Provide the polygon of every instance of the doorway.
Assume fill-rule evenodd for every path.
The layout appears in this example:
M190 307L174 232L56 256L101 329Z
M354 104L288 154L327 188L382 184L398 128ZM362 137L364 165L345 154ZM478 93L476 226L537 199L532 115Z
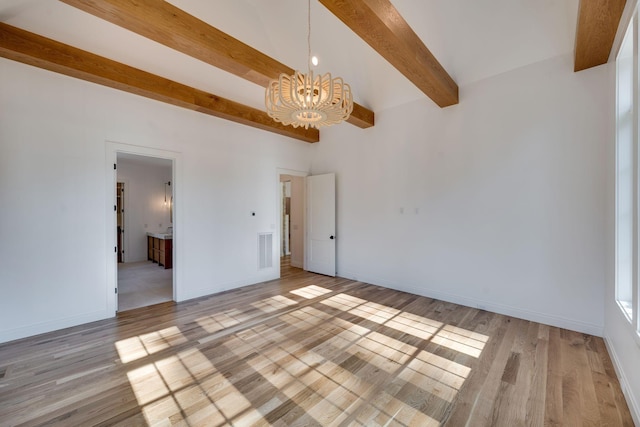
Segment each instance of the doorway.
M135 154L117 152L116 157L116 214L118 253L117 276L117 305L119 312L174 300L173 262L175 247L173 243L173 160Z
M279 216L280 254L281 258L280 269L280 277L291 274L290 268L298 268L332 277L336 275L336 213L335 209L336 197L336 187L335 174L331 173L310 176L307 173L278 169Z
M280 243L281 277L284 271L290 267L304 269L305 250L304 246L305 220L305 179L306 173L287 170L278 170L279 200L279 225Z

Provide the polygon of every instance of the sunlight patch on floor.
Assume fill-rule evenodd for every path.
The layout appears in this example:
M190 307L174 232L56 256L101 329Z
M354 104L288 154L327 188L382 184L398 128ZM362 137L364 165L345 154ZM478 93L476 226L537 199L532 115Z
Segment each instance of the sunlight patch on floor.
M390 337L375 331L374 331L366 335L363 339L358 342L361 346L366 348L399 363L404 363L407 357L413 357L418 349L414 346ZM365 338L367 343L368 344L361 344Z
M447 371L431 366L426 366L415 360L412 360L409 366L406 367L399 373L397 378L406 382L410 383L434 396L452 403L456 396L460 387L464 381L460 382L455 381ZM448 383L453 383L456 387L452 387Z
M251 403L233 384L223 373L217 371L209 359L196 349L193 348L129 371L127 376L137 401L148 424L153 425L173 424L180 420L188 418L191 423L201 420L208 425L223 425L240 416L244 419L258 420L263 416L253 408Z
M289 292L307 299L312 299L323 295L331 292L331 290L315 285L311 285L291 291Z
M485 343L479 341L474 339L465 337L457 333L442 329L431 339L433 343L444 346L453 350L478 358L481 353Z
M346 417L354 410L352 406L361 400L357 393L363 388L363 380L343 368L311 351L298 354L291 354L286 341L274 351L269 352L267 357L260 356L253 358L247 362L250 366L299 407L306 412L305 419L317 421L309 424L330 423L340 417Z
M339 310L343 311L347 311L354 308L367 302L366 300L355 297L342 293L320 301L320 303Z
M232 309L217 313L216 313L196 319L196 323L206 331L210 333L214 333L227 328L234 326L252 318L244 312L237 309Z
M128 372L127 375L129 381L132 386L137 401L140 406L143 406L169 394L169 389L161 377L160 377L154 364L149 364Z
M459 390L464 382L471 372L471 368L448 359L434 354L427 351L420 351L411 362L408 366L413 369L422 372L426 372L428 376L430 371L441 372L443 375L439 377L440 381L454 388Z
M440 422L417 409L398 399L385 392L383 392L369 403L366 406L358 415L355 421L350 425L367 427L371 426L400 427L414 426L427 427L440 427Z
M439 329L443 327L443 323L410 313L402 312L384 324L386 326L399 331L407 333L421 339L427 340L431 338Z
M280 316L279 319L280 319L297 328L298 329L305 330L316 327L327 321L327 320L315 315L310 315L306 312L302 310L296 310L289 313Z
M284 309L290 306L298 304L297 302L286 297L279 295L271 297L255 302L250 305L261 310L266 313L270 313L279 310Z
M289 313L289 317L290 316L302 322L308 323L312 325L321 324L330 320L335 317L323 311L310 306L307 307L304 307Z
M474 357L479 357L488 337L468 330L439 322L420 316L402 311L376 303L342 293L319 302L330 307L356 315L362 318L414 336Z
M119 356L122 363L128 363L158 352L179 344L185 343L187 340L176 326L168 328L118 341L115 344Z
M380 339L371 339L370 334L358 340L358 341L346 351L354 355L365 354L371 355L366 361L390 374L394 372L410 359L411 355L401 350L395 349L387 345L380 342ZM414 346L414 351L416 350Z
M379 324L383 324L400 313L400 310L393 309L377 303L370 302L366 302L348 311L350 313Z

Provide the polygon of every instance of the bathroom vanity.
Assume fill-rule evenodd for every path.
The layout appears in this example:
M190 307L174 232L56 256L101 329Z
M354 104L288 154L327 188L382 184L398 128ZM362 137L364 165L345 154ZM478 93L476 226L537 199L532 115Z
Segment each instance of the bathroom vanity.
M166 269L172 268L172 234L158 233L151 233L147 232L148 248L148 260L158 263L159 266L162 266Z

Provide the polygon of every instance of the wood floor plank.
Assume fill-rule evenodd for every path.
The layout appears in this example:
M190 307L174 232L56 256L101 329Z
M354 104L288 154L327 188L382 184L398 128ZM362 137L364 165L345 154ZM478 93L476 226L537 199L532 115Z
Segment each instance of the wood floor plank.
M526 406L526 412L529 424L535 426L540 425L544 425L545 405L547 382L548 361L549 343L548 345L549 330L549 326L531 323L530 327L530 331L535 331L535 340L533 359L528 376L531 378L531 382L529 396ZM526 371L522 374L527 375Z
M133 310L106 320L0 345L0 426L76 425L89 426L144 426L153 425L190 426L257 425L286 426L373 426L525 426L584 425L634 426L602 339L527 321L344 279L315 275L284 265L280 279L177 304L167 303Z
M530 391L529 384L530 376L528 375L530 367L525 354L525 343L527 336L529 322L517 319L513 319L511 323L515 334L505 366L503 371L499 388L495 398L495 403L493 409L491 426L525 426L525 404Z

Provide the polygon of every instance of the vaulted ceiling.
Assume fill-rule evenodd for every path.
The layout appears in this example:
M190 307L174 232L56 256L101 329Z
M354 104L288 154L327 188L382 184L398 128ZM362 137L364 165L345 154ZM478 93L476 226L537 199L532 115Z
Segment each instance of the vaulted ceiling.
M591 8L580 6L580 0L391 0L312 0L312 51L321 59L316 71L341 76L351 85L357 107L351 124L365 128L374 124L373 113L428 96L441 107L457 103L457 91L459 87L536 62L568 54L587 55L587 67L596 65L591 50L607 57L626 0L581 0L584 5L598 4ZM91 52L114 62L106 64L123 74L129 74L127 66L142 70L139 80L148 75L160 77L151 85L164 86L174 81L179 94L177 101L164 93L150 97L225 118L240 105L252 108L236 121L310 142L318 139L317 132L275 128L263 117L264 105L263 69L274 70L269 60L286 68L306 70L307 1L301 0L173 0L164 5L171 16L179 18L183 15L196 21L155 20L148 13L135 25L135 16L126 16L132 5L160 4L154 0L0 0L0 22L77 48L77 52ZM205 36L212 26L253 51L231 52L238 61L234 71L213 66L210 51L222 43L214 41L207 48ZM7 39L0 34L0 55L16 60L4 44ZM132 85L131 81L116 81L106 85L125 90ZM135 87L132 92L148 96L149 87ZM60 63L42 67L59 71ZM185 99L204 99L189 106ZM254 69L244 70L243 61L248 61ZM224 111L216 111L222 101ZM195 41L188 42L189 31Z

